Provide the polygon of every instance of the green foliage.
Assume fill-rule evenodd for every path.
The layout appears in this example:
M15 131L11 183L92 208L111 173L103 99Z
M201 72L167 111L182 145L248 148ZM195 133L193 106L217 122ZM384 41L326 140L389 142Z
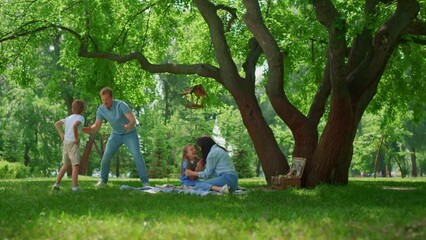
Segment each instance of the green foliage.
M402 113L407 120L413 120L415 123L421 121L425 116L425 103L423 94L426 90L426 77L424 73L426 66L426 55L423 47L408 43L403 45L395 51L391 58L378 89L378 93L369 106L369 110L375 113L381 109L385 109L388 113L384 116L392 116L395 112Z
M25 89L12 85L8 85L9 89L7 93L7 97L3 98L3 104L0 108L7 113L7 118L0 122L2 130L0 136L2 144L0 148L0 157L5 160L12 162L20 162L28 165L31 169L31 173L36 176L49 176L52 171L57 168L57 163L61 163L61 142L54 126L55 122L66 117L66 111L57 104L51 102L50 100L39 95L30 89ZM24 157L28 157L25 161L24 162Z
M426 176L426 153L424 152L419 152L421 153L417 153L418 164L419 170L418 175L421 176Z
M146 145L148 154L147 159L149 163L149 168L148 173L150 178L163 178L168 176L173 170L174 165L174 161L172 153L173 148L167 140L172 137L168 134L168 130L166 126L157 127L157 126L149 131L150 135L144 142Z
M294 148L294 138L293 140L292 134L289 128L284 125L272 123L271 128L273 130L274 134L276 137L277 142L280 147L280 148L287 156L291 156L292 153Z
M30 176L30 171L29 167L26 167L23 163L19 163L15 162L14 163L3 160L0 160L0 179L17 179L26 178Z
M234 164L238 173L240 178L249 178L255 176L255 170L258 160L254 150L253 145L251 141L247 131L244 126L240 115L238 110L230 106L221 108L219 113L217 117L217 125L220 132L216 133L225 140L225 148L230 151L231 157Z
M142 151L147 164L150 177L172 177L177 179L179 175L182 158L182 151L184 146L189 143L195 144L197 138L204 135L212 135L214 120L209 114L201 109L196 110L186 109L181 106L176 106L176 110L168 122L164 122L164 115L156 109L146 109L144 114L138 118L141 125L138 130L141 137Z
M354 174L373 174L374 168L374 163L379 153L379 162L388 162L391 167L389 170L398 171L401 176L405 176L409 174L411 169L410 154L422 154L424 151L421 146L425 146L425 140L422 133L422 127L415 128L409 124L408 125L410 116L399 112L392 113L389 117L385 111L381 111L378 115L373 115L369 113L365 114L359 126L357 134L354 143L354 153L351 168ZM409 149L413 147L417 149L416 153L412 153ZM382 169L376 170L384 172L384 165ZM423 158L419 157L418 160L421 162ZM383 165L385 163L379 163Z

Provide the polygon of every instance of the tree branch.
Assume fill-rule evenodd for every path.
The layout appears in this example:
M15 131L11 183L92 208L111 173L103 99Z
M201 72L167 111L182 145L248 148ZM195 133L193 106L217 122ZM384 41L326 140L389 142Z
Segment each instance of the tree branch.
M209 27L211 38L216 55L216 58L220 67L220 71L221 77L225 78L234 79L242 79L239 75L238 70L235 63L232 58L231 52L228 45L225 37L223 25L216 11L217 7L209 1L201 0L194 0L194 2ZM232 93L242 88L239 84L244 84L244 82L238 82L232 80L228 81L216 79L226 87ZM253 91L254 91L254 86L252 87Z
M265 25L262 18L258 1L244 0L243 2L247 10L243 18L244 21L262 48L266 56L269 69L269 78L266 85L266 92L275 111L286 124L292 129L294 129L301 125L306 118L300 111L291 104L285 94L284 85L284 66L283 59L284 55L280 50L276 41Z
M404 32L405 34L420 35L426 35L426 22L422 21L418 19L416 19L411 23L409 24Z
M32 25L35 25L41 23L45 23L47 22L39 21L34 21L36 20L25 23L17 29L17 31L7 33L0 38L0 42L4 42L10 40L16 39L22 37L30 35L49 29L61 29L70 33L75 36L78 40L82 39L81 35L75 31L67 27L59 25L48 23L45 25L39 26L32 29L26 29L27 27L32 28Z
M249 41L249 48L250 50L245 62L243 65L243 68L246 74L246 80L252 82L250 83L254 85L256 76L255 77L256 65L259 58L262 53L262 49L259 44L255 38L251 38Z
M238 19L236 12L237 10L228 6L226 6L222 4L218 4L216 7L218 8L216 9L221 9L227 11L231 16L231 17L228 22L225 31L226 32L230 31L231 27L232 27L232 23L237 19Z
M89 52L88 50L90 36L82 37L79 33L74 30L64 26L52 24L49 24L35 28L31 30L22 30L22 29L37 23L38 25L39 21L31 21L18 28L18 32L9 33L0 39L0 42L2 42L37 33L47 29L60 29L73 35L80 43L80 47L79 56L87 58L101 58L111 60L121 64L134 60L138 61L142 69L152 73L162 73L185 74L196 74L200 76L212 78L221 83L221 79L219 69L209 64L151 64L143 54L139 52L134 52L124 55L120 55L108 52L102 52L98 51L94 52Z
M326 28L328 32L329 38L328 58L330 62L330 79L331 87L333 90L333 94L338 94L342 96L347 95L347 90L345 81L346 71L345 59L346 53L346 40L345 36L346 32L346 21L341 17L331 0L314 0L313 2L317 18Z
M357 101L365 91L367 89L372 85L376 85L380 79L387 63L392 53L397 45L400 41L400 37L413 22L419 12L420 6L416 0L398 0L397 7L395 13L379 28L372 42L372 45L367 56L358 67L358 68L349 75L347 79L349 88L352 96L353 101Z
M134 52L124 55L120 55L112 53L106 52L87 52L87 45L82 44L79 52L79 56L87 58L99 58L111 60L121 64L134 60L138 61L142 69L147 71L151 73L162 73L185 74L189 75L192 74L196 74L200 76L212 78L219 81L220 79L219 69L209 64L154 64L150 63L146 57L142 53L138 52Z
M375 16L377 4L379 4L380 0L366 0L364 11L366 22L364 23L363 30L354 38L351 49L349 54L347 66L347 72L353 71L364 59L368 53L371 46L371 43L373 39L373 35L372 30L370 26L371 22L377 21L377 18L373 16Z
M322 83L316 94L313 102L310 108L309 112L307 116L313 123L316 126L318 126L320 120L324 113L326 103L331 91L330 76L330 63L327 59L327 63L325 67L324 72Z

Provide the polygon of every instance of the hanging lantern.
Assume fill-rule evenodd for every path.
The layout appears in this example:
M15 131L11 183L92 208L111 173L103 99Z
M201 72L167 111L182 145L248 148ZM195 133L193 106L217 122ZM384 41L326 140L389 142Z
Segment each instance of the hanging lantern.
M207 94L201 84L200 85L196 85L192 87L187 88L185 92L181 94L185 99L185 106L186 108L195 109L202 108L204 103L204 98Z

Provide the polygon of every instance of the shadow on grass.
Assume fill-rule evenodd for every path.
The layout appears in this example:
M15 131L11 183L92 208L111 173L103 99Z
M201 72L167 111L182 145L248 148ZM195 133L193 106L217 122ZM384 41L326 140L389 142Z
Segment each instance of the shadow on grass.
M24 228L31 232L44 225L60 221L61 217L80 219L85 218L84 222L111 221L111 219L125 219L130 223L137 223L162 222L171 223L184 219L197 219L204 223L214 221L228 222L240 227L249 228L255 226L260 221L266 224L279 223L285 226L297 222L322 228L315 223L322 223L326 225L334 225L338 228L351 227L353 232L379 222L378 228L395 227L399 224L405 229L413 229L413 222L419 222L420 226L426 223L426 211L423 204L426 193L426 181L393 181L351 180L347 186L335 186L321 185L314 189L299 189L273 190L262 188L264 181L241 181L240 185L249 189L248 193L240 195L206 196L197 196L173 193L163 193L151 194L138 191L120 190L120 185L141 186L138 180L126 180L112 179L106 187L100 189L93 187L98 179L90 178L82 178L79 183L80 191L75 193L71 191L71 181L65 178L60 191L50 191L54 179L0 180L1 207L0 214L0 232L6 233L9 237ZM152 180L152 185L168 183L178 185L177 181ZM363 231L373 232L378 231L375 227Z

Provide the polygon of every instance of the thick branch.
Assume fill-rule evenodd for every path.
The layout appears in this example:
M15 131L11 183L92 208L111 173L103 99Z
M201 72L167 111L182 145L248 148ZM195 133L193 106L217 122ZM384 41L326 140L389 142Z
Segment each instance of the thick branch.
M138 61L142 69L152 73L163 73L186 74L196 74L200 76L213 78L222 84L222 81L219 73L219 69L209 64L159 64L161 65L151 64L143 54L139 52L130 53L126 55L122 55L106 52L88 52L88 37L84 38L77 32L67 27L53 24L49 24L29 30L22 30L25 28L31 28L31 26L40 23L37 21L32 21L27 23L26 23L15 32L11 33L0 39L0 42L2 42L15 39L40 32L47 29L60 29L72 34L81 44L79 55L82 57L91 58L101 58L111 60L121 64L129 61L136 60Z
M234 80L237 79L241 79L238 73L238 70L235 63L232 58L231 52L228 45L225 37L223 25L216 11L218 7L208 1L202 0L194 0L194 2L197 7L208 25L210 32L211 38L216 55L217 60L220 67L220 72L222 79L222 84L229 89L237 90L242 87L238 84L243 84ZM228 81L224 80L223 79L228 79ZM253 89L254 92L254 86Z
M259 44L255 38L251 38L249 41L249 48L250 50L245 62L243 65L243 68L246 74L246 80L252 82L250 83L254 85L256 76L255 77L256 65L259 58L262 53L262 49Z
M231 17L228 22L227 25L225 32L228 32L231 28L233 22L238 19L236 12L237 10L228 6L222 5L224 4L219 4L218 6L217 4L217 9L221 9L227 11L231 16Z
M348 76L348 83L353 100L357 101L363 92L372 85L376 85L380 79L387 63L392 53L399 42L401 35L413 21L416 17L420 8L416 0L399 0L397 6L395 13L390 17L388 21L383 24L377 32L368 55L355 71Z
M352 45L348 59L347 68L347 72L353 71L362 61L367 55L371 45L373 39L373 35L371 27L371 22L376 21L375 15L376 11L376 7L380 0L366 0L364 10L365 20L369 20L364 23L363 29L355 38Z
M247 11L243 19L246 24L262 48L266 56L269 69L269 78L266 87L266 92L274 109L280 117L290 128L295 129L302 124L306 119L301 112L290 103L284 92L284 71L283 54L281 52L277 43L272 35L265 25L262 18L258 1L244 0L243 2L247 10Z
M79 56L87 58L101 58L110 60L122 64L134 60L138 61L142 69L147 71L151 73L162 73L185 74L196 74L200 76L206 77L213 78L221 83L220 73L219 75L219 69L209 64L154 64L150 63L146 57L142 53L138 52L134 52L124 55L120 55L112 53L106 52L88 52L86 45L82 44L80 49Z
M324 74L321 86L316 94L313 102L311 106L308 114L308 118L312 121L315 126L318 126L318 124L325 111L325 107L326 103L331 91L330 76L330 63L327 59L327 63L325 67Z
M417 19L408 25L406 30L404 33L408 34L417 35L426 35L426 22L422 21L421 21Z
M334 94L344 95L347 94L346 81L345 83L346 69L345 61L346 51L346 42L345 38L346 28L346 24L345 20L341 17L333 4L330 0L314 0L313 3L314 3L316 15L318 19L326 28L328 32L329 38L329 48L328 50L330 66L330 80L331 86Z

